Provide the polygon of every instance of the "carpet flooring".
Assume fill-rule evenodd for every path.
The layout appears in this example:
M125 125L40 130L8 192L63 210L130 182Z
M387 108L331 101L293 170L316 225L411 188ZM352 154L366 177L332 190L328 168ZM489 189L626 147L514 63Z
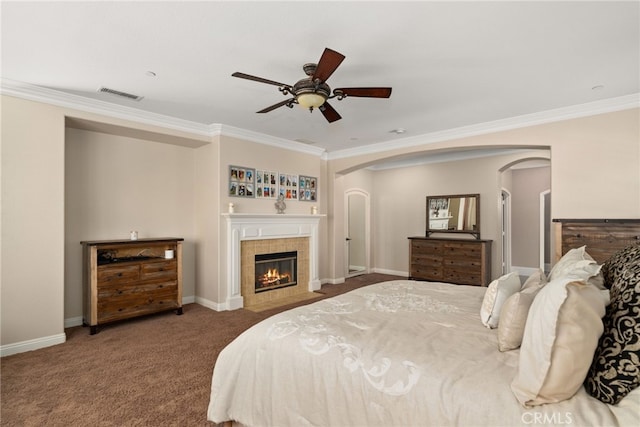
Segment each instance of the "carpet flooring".
M185 305L183 316L165 313L103 326L98 334L90 335L87 328L77 327L66 329L67 341L60 345L0 358L0 426L214 426L206 418L212 371L219 352L243 331L267 317L293 307L313 302L377 282L403 278L381 274L370 274L347 279L344 284L322 285L320 298L301 302L260 312L241 309L232 311L216 312L196 304Z

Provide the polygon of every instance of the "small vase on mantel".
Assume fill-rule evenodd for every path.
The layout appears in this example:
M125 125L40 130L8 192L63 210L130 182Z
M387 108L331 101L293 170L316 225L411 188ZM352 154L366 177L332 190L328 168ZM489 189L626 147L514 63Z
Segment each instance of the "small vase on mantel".
M279 195L276 203L274 204L277 212L277 214L284 214L285 208L286 210L286 205L284 201L284 195L280 194L282 195Z

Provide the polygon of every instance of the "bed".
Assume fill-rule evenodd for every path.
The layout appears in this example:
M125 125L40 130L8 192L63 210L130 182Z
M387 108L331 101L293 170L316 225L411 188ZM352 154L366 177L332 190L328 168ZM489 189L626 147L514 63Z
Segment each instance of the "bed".
M439 425L480 426L548 425L611 426L640 425L640 389L631 384L622 399L614 405L594 397L582 385L584 377L574 373L574 360L563 365L555 358L545 370L523 368L528 363L541 364L536 354L541 346L532 347L541 333L543 341L550 335L539 322L531 321L532 313L553 306L551 289L567 289L562 308L582 298L596 308L586 310L576 322L558 315L558 323L546 326L558 329L557 340L561 336L560 321L569 343L578 337L576 347L594 342L586 369L594 370L590 360L603 349L594 347L602 344L604 310L613 291L589 282L595 274L587 280L559 277L539 285L533 298L520 348L500 351L498 339L500 327L488 328L484 316L489 292L502 288L493 285L488 288L406 280L379 283L275 315L244 332L221 352L214 368L208 414L209 421L250 426L432 426ZM561 388L578 377L577 391L558 397L551 392L544 396L525 397L532 374L547 382L551 376L562 378ZM596 226L599 259L613 255L603 248L611 222L589 222L585 229ZM563 247L564 254L558 265L576 251L589 252L583 247ZM628 232L631 247L640 233L637 222ZM609 240L618 254L622 238L615 232ZM572 222L563 241L576 237L576 225ZM598 278L602 276L600 262L578 263L591 269L597 263ZM553 358L561 357L563 342L550 353ZM576 245L587 235L580 230ZM499 283L514 282L512 275ZM518 293L524 290L518 277ZM609 268L609 276L619 274Z

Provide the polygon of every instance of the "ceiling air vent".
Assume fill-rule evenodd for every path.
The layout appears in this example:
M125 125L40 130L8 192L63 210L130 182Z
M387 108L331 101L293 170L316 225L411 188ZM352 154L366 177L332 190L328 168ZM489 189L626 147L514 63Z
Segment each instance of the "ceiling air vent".
M104 87L101 87L98 91L98 92L107 93L117 96L137 101L139 101L144 98L143 97L120 91Z

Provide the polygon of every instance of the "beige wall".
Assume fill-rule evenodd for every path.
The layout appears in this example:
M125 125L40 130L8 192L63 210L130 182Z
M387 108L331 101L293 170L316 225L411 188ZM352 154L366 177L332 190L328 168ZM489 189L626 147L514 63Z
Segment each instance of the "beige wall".
M193 301L195 296L195 248L196 237L194 228L195 202L194 190L195 174L195 150L191 148L89 131L66 128L65 169L65 277L65 320L82 317L82 254L80 240L129 239L129 230L137 230L140 238L161 237L180 237L185 239L183 246L183 297L187 301Z
M1 341L2 345L37 339L52 343L64 341L64 190L64 116L59 108L8 97L2 97L1 150L2 231L1 300Z
M197 237L195 250L196 258L196 302L209 307L219 300L219 292L220 281L219 277L220 237L219 233L220 217L220 200L219 179L220 159L220 138L216 137L212 144L200 147L195 150L195 232Z
M516 169L512 171L511 208L511 232L512 252L511 264L515 267L540 268L540 193L550 189L550 167L536 167L530 168Z
M219 173L219 188L222 206L227 207L229 202L234 203L236 213L277 213L274 204L276 199L268 199L233 197L228 195L229 165L241 166L290 174L318 177L318 190L320 198L317 202L312 202L292 200L286 200L286 213L294 213L309 214L312 206L317 206L322 213L324 207L322 200L326 198L324 178L322 173L320 160L318 156L289 150L284 150L270 145L260 144L231 137L221 136L220 153L221 162Z

